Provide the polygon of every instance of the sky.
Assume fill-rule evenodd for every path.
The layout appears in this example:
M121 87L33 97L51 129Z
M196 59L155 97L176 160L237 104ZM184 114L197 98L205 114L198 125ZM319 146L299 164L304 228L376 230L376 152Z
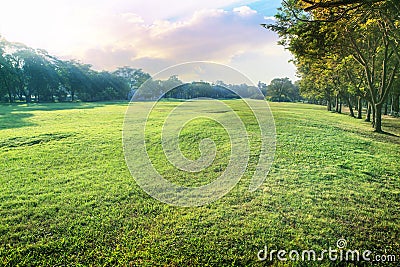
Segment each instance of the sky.
M294 64L288 62L291 58L290 53L277 44L278 35L260 26L260 23L273 23L272 19L281 0L194 0L190 1L178 0L45 0L1 0L0 16L0 35L9 41L20 42L32 47L45 49L50 53L64 59L75 59L92 65L94 69L112 71L119 67L126 66L142 69L152 75L172 65L193 61L210 61L227 65L236 69L246 75L255 83L262 81L268 83L274 78L288 77L296 81Z

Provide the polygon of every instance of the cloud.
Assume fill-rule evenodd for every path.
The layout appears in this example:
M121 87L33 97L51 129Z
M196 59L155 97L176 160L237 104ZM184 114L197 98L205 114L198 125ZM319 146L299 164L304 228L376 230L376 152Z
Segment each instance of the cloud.
M294 81L298 79L295 75L296 71L295 65L287 63L291 59L291 55L281 47L276 46L262 50L254 51L247 51L241 54L236 56L231 60L230 65L231 66L241 71L248 76L255 84L259 81L265 82L268 84L272 79L280 77L281 78L288 77Z
M86 60L82 62L87 62L91 64L98 69L103 69L114 70L119 67L132 65L134 59L135 59L136 55L135 51L131 49L115 49L111 47L107 47L103 48L90 48L85 52L84 56Z
M273 16L264 16L264 19L268 21L275 22L276 20L277 19Z
M134 13L126 12L128 13L122 13L122 15L121 15L123 19L124 20L129 23L135 23L133 24L140 23L144 23L144 19L140 16Z
M264 81L270 79L268 74L260 70L267 69L264 65L272 62L278 67L277 61L282 62L281 70L285 76L294 77L293 67L287 64L289 54L276 45L277 35L261 27L260 23L272 21L268 14L257 11L256 7L264 9L270 7L266 3L261 6L260 1L216 0L188 1L175 0L167 1L141 0L89 0L76 2L72 0L39 0L28 2L21 0L7 0L0 11L0 33L12 41L19 41L34 47L46 48L51 53L67 58L75 58L91 64L97 69L112 70L119 66L128 65L143 69L153 74L171 65L188 61L203 60L235 65L240 71L242 67L253 80L263 79ZM23 20L15 20L16 16ZM27 8L21 9L22 5Z
M234 8L233 11L239 13L239 14L244 16L253 15L257 13L257 11L256 10L252 10L250 7L246 6L242 6L240 7Z
M276 46L277 35L267 30L258 25L264 21L264 16L247 6L241 6L228 11L221 9L204 9L196 11L188 19L174 21L168 20L157 20L147 25L139 15L131 13L126 13L122 16L118 15L108 15L100 20L108 23L99 23L96 27L102 31L97 40L103 40L102 44L91 44L81 58L85 62L89 62L99 69L113 69L117 66L129 65L142 68L151 73L157 72L168 66L189 61L213 61L226 64L233 64L240 69L241 63L254 81L265 77L266 81L271 79L266 71L265 64L282 60L282 72L293 71L287 63L290 55L281 48ZM268 69L279 71L275 62L274 67Z

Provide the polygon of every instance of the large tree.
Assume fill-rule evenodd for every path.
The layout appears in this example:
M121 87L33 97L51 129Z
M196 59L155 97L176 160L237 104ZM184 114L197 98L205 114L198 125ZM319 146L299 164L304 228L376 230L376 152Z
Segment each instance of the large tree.
M283 102L287 102L296 101L298 98L298 94L296 88L293 84L290 79L286 77L287 78L276 78L271 81L267 88L267 97L272 101Z
M4 47L0 46L0 97L3 95L8 94L8 98L10 103L14 101L15 91L15 84L17 80L17 74L11 60L10 60L9 56L5 55L4 51Z

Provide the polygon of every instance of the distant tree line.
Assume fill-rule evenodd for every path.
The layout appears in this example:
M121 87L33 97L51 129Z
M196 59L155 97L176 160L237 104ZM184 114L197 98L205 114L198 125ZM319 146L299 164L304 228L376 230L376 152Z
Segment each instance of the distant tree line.
M129 67L122 67L113 72L93 70L90 65L74 60L62 60L41 49L33 49L23 44L9 42L0 36L0 102L44 102L91 101L130 100L140 86L147 81L145 90L141 90L141 95L136 99L152 99L161 92L166 92L162 98L189 99L203 97L224 99L247 98L264 98L267 91L264 83L260 82L258 87L245 84L227 84L222 81L217 81L212 83L203 81L188 83L184 83L175 75L166 80L151 80L151 76L140 69L136 69ZM285 102L293 96L284 90L280 92L285 96L276 98Z
M302 95L314 102L324 103L329 111L341 112L341 108L343 104L347 105L350 111L350 115L362 119L363 109L366 109L366 121L370 121L376 132L382 132L382 114L399 115L400 81L400 0L349 0L345 1L331 0L284 0L278 13L274 24L264 26L280 34L280 44L286 47L294 56L294 62L297 68L300 79L299 85Z
M226 84L222 81L211 82L201 81L195 81L188 83L181 81L178 76L174 75L165 80L155 80L149 79L139 91L133 89L132 94L135 94L135 100L157 100L158 98L175 99L211 98L218 99L232 99L243 98L264 99L264 96L257 87L245 84Z
M90 65L81 63L74 60L65 61L51 55L44 50L31 48L19 43L12 43L0 37L0 100L10 102L10 103L19 101L30 102L55 102L74 101L78 100L85 101L96 101L119 100L128 99L131 89L138 86L151 76L138 69L133 69L128 67L120 68L113 73L105 71L96 71L92 69Z
M223 99L235 99L240 97L233 92L222 86L217 84L214 84L202 81L203 82L199 82L185 83L180 85L176 87L172 90L165 94L165 98L169 98L188 99L204 97L208 98Z
M0 102L46 102L87 101L130 100L142 83L147 81L145 90L141 90L141 95L136 99L153 99L162 92L167 92L161 97L176 99L189 99L202 97L222 99L253 98L258 99L266 97L269 101L286 102L295 102L301 99L298 85L294 85L288 78L276 78L267 86L264 82L259 82L257 87L245 84L227 84L223 81L209 82L204 81L185 83L180 80L178 76L172 76L165 80L151 80L151 76L140 69L136 69L129 67L122 67L113 72L93 70L90 65L73 60L63 60L51 55L44 50L31 48L19 43L12 43L0 38Z

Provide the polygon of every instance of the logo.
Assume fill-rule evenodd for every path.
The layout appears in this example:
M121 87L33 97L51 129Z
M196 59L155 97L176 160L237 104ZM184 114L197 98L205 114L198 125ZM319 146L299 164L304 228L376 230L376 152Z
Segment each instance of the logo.
M263 183L273 162L275 150L276 137L274 120L268 104L261 92L245 75L230 67L219 64L207 62L191 62L178 65L165 69L144 83L135 91L125 114L123 130L123 143L125 159L131 174L138 184L147 194L160 201L171 205L188 207L205 205L219 199L229 192L239 181L247 169L250 157L249 136L245 124L236 110L220 97L196 97L196 92L191 92L189 97L179 93L179 89L185 84L204 83L215 86L235 96L236 100L231 101L242 101L255 118L259 132L260 147L255 170L250 181L249 190L254 191ZM219 177L205 185L191 187L177 184L170 181L164 177L149 154L149 149L153 149L148 140L157 135L162 146L162 152L170 164L178 170L189 173L194 173L202 171L213 163L218 152L212 136L203 139L197 144L200 152L200 157L194 159L183 153L180 147L180 136L184 128L191 123L195 123L200 119L211 120L223 128L229 137L230 154L228 163L225 169L221 171ZM154 119L164 98L169 96L173 91L180 99L166 116L162 116L162 121ZM161 132L151 132L152 125L162 123ZM239 86L229 85L248 85L245 90Z

